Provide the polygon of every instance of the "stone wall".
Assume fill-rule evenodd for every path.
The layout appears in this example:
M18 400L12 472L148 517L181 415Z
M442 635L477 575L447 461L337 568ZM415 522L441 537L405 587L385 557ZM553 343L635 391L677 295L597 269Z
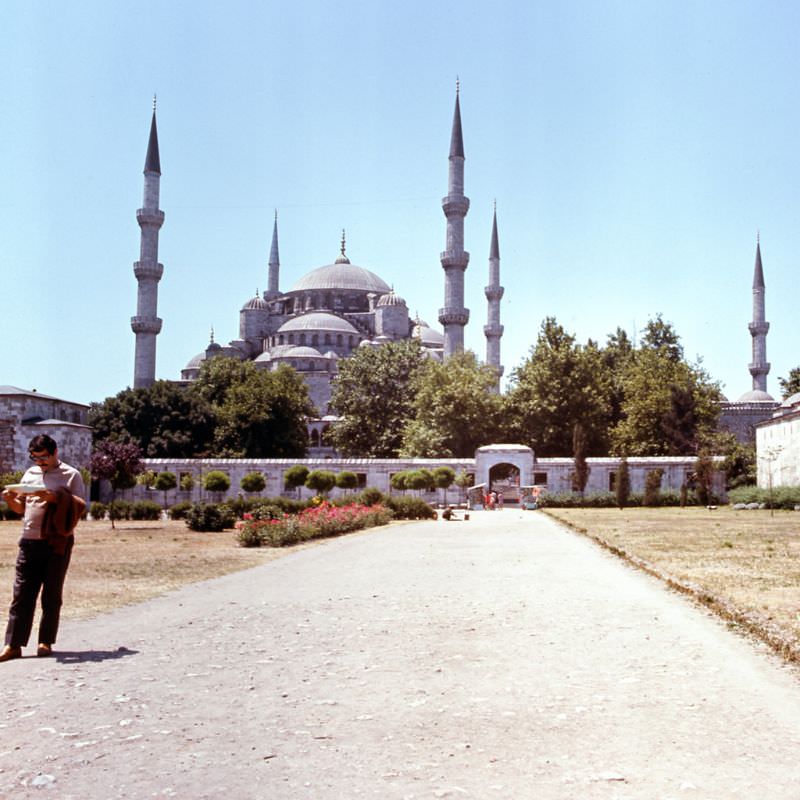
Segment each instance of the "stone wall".
M789 486L800 486L800 405L792 410L758 426L756 430L757 464L757 479L759 488L768 489L771 483L772 487Z
M755 445L756 436L756 426L760 423L771 418L779 403L759 402L722 402L718 425L719 429L732 433L741 444Z
M186 499L194 502L218 500L243 494L239 485L244 474L257 471L265 476L266 488L255 496L290 496L307 499L314 493L304 488L286 492L283 487L283 474L288 468L298 464L306 466L309 470L324 469L334 472L349 471L359 475L361 485L375 487L386 493L390 492L390 478L394 473L411 469L451 466L457 474L462 471L476 475L476 459L397 459L331 458L327 459L146 459L146 468L155 472L168 471L178 475L191 474L194 480L194 488L189 492L175 490L168 493L168 505ZM695 459L691 457L628 458L632 492L643 492L646 474L657 467L663 470L662 490L678 492L688 473L695 469ZM533 479L529 483L539 485L554 493L570 491L570 475L575 465L571 458L544 458L533 461ZM586 492L611 492L613 477L619 467L619 458L589 458L588 463L590 470ZM225 495L212 497L202 487L202 476L212 470L220 470L231 478L231 488ZM163 495L138 486L124 494L125 499L153 499L162 503ZM714 475L713 491L721 500L725 497L724 474L719 472ZM463 502L466 493L454 486L449 489L446 502ZM421 494L429 502L443 502L444 498L441 490ZM99 498L107 502L110 498L109 487L104 487ZM507 463L509 459L498 452L494 463ZM331 493L334 498L344 493L335 488ZM523 485L528 473L522 472Z

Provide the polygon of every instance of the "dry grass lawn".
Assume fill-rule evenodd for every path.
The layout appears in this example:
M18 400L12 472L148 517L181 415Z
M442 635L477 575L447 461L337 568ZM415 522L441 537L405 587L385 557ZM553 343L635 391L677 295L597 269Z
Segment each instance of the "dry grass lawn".
M242 548L237 545L232 530L221 533L198 533L190 531L183 521L153 522L141 521L119 521L112 532L110 522L83 521L76 530L76 542L65 586L63 618L85 618L104 611L150 598L187 584L258 565L297 549ZM21 522L0 522L0 613L4 613L10 603L14 569Z
M781 511L735 511L727 506L713 510L703 508L613 509L547 509L549 515L590 536L634 563L653 572L763 639L789 659L800 662L800 513Z

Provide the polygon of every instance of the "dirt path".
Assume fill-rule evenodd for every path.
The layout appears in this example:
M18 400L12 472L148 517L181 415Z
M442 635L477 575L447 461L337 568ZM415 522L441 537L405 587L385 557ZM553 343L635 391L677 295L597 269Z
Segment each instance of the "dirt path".
M56 660L29 658L0 665L0 796L96 799L165 797L288 800L452 798L675 800L800 799L800 676L658 583L538 514L508 510L475 513L469 522L416 523L330 541L243 573L211 581L88 621L65 623Z

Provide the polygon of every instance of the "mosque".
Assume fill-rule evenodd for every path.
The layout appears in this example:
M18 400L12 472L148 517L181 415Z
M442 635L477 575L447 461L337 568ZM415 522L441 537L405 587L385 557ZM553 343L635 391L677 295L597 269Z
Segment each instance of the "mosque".
M285 363L302 374L319 417L308 424L313 448L333 418L328 404L339 361L362 347L378 347L388 342L416 338L429 357L442 360L463 349L464 329L471 315L464 305L464 278L470 255L464 249L464 220L470 204L464 193L464 151L458 85L450 141L447 195L441 200L446 223L446 250L439 255L444 275L444 299L438 315L441 332L417 316L411 317L405 301L381 276L348 260L344 231L338 256L333 263L310 270L287 290L281 288L277 211L273 227L266 290L246 300L239 312L239 337L224 345L214 342L213 331L208 346L189 360L181 373L182 382L196 380L205 361L222 356L252 361L260 369L273 370ZM158 238L165 214L159 209L160 169L155 102L144 168L144 201L136 216L141 230L140 260L133 264L138 286L137 314L130 321L136 340L133 388L151 386L155 379L156 341L162 322L157 315L157 293L164 266L158 262ZM765 287L760 245L757 241L753 286L753 318L750 324L753 358L749 366L753 387L736 401L722 400L719 428L730 431L742 442L755 442L755 426L770 418L779 404L767 391L768 364L766 342L769 326L765 314ZM488 263L485 361L497 374L496 392L502 375L500 305L505 289L500 285L500 261L495 208Z
M266 290L248 299L239 310L239 337L223 346L212 339L205 349L190 359L181 373L182 381L195 381L204 362L219 355L252 361L260 369L273 370L286 363L302 374L321 421L328 417L332 382L338 370L338 362L362 347L378 347L387 342L416 338L429 357L442 360L463 349L464 329L470 314L464 306L464 276L470 256L464 249L464 219L469 209L469 200L464 194L464 153L459 94L457 87L451 135L447 194L441 202L446 220L446 249L440 257L445 279L443 305L438 316L441 332L417 316L411 317L405 300L382 278L366 268L353 264L347 256L344 231L338 256L333 263L310 270L287 290L281 288L277 211L273 228ZM158 234L165 215L158 207L161 173L156 118L154 106L144 172L144 207L136 213L141 230L141 254L133 269L139 286L137 313L130 322L136 337L134 388L151 386L155 379L155 342L162 325L157 315L157 290L164 266L158 263ZM500 303L504 290L500 283L496 208L493 216L488 276L487 296L486 360L497 372L497 391L503 368L500 363L500 340L504 331L500 321Z

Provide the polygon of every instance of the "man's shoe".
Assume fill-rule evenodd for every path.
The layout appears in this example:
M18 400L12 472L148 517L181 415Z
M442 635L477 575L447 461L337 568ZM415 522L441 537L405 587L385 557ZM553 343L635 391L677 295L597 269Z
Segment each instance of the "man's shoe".
M47 657L52 656L53 653L51 645L42 643L39 643L37 649L37 657Z
M13 647L7 644L0 653L0 662L8 661L14 659L21 658L22 654L21 647Z

